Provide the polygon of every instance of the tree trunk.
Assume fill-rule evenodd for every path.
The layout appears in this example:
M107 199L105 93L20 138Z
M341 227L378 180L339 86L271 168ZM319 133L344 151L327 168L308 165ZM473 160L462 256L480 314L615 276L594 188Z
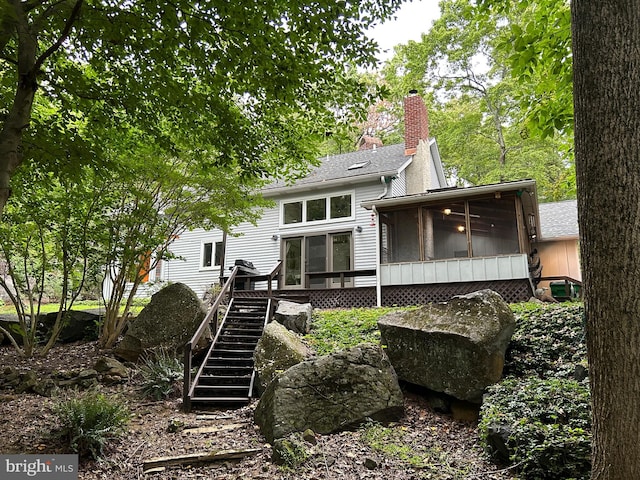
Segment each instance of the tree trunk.
M640 1L574 0L572 4L572 19L574 62L575 142L581 250L587 322L587 336L593 411L593 462L592 479L626 480L638 477L640 470L640 330L640 157Z
M13 102L0 131L0 216L10 195L10 180L13 173L22 161L22 133L30 121L34 98L37 87L37 67L35 69L37 49L37 33L30 29L27 17L23 9L22 2L12 1L10 7L14 20L18 41L16 92Z

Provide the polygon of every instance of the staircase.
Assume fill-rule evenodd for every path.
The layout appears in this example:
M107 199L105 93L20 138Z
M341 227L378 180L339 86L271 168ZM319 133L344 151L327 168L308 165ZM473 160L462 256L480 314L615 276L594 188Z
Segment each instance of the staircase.
M264 327L269 320L271 301L265 298L232 298L220 328L194 380L192 394L190 400L191 404L205 406L240 406L248 403L252 396L255 377L253 356L256 345L262 334Z

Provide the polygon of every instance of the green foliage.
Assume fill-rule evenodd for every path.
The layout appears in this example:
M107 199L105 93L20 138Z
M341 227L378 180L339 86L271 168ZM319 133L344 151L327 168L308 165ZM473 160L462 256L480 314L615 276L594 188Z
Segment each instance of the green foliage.
M512 75L511 50L505 51L504 47L516 45L522 37L514 37L513 32L531 17L526 9L502 10L498 12L477 9L466 0L445 0L440 3L442 14L420 41L398 46L394 57L384 68L384 80L397 101L415 87L426 97L430 115L430 134L436 137L448 175L460 185L479 185L532 177L537 181L540 198L544 201L555 201L575 197L575 173L570 135L560 133L553 138L530 134L540 122L533 122L534 111L522 110L521 105L527 103L540 110L543 104L538 91L547 88L555 77L541 74L530 81L514 79ZM555 116L550 121L566 122Z
M77 453L82 457L100 458L103 454L104 448L107 443L125 432L126 425L130 417L129 412L125 405L117 399L111 398L99 393L89 393L83 396L62 401L54 406L54 411L61 425L57 433L69 446L73 452Z
M550 136L560 133L573 134L573 82L570 5L568 0L557 1L551 0L525 0L517 2L502 0L481 0L473 13L478 18L483 20L507 18L511 20L505 25L505 34L495 46L510 67L510 74L520 87L516 92L515 97L525 113L527 129L538 136Z
M300 433L293 433L285 438L276 440L273 447L274 457L274 462L288 469L296 468L305 462L309 458L310 453Z
M584 309L581 304L542 305L538 304L521 304L513 307L516 314L516 327L507 352L504 373L508 376L522 377L532 375L542 378L556 377L561 378L571 378L585 368L587 356Z
M516 328L507 352L504 372L509 378L489 388L483 400L479 430L481 442L496 459L518 466L524 478L531 479L580 478L587 479L590 473L591 429L590 399L586 365L584 310L581 304L542 305L533 303L523 303L510 306L516 315Z
M151 355L146 355L143 359L143 364L140 370L142 378L142 391L144 395L155 400L162 400L180 394L182 387L180 383L183 377L183 366L180 360L179 360L164 349L161 349Z
M385 426L375 422L368 422L360 429L360 439L369 447L385 456L397 459L414 469L419 469L423 474L422 478L446 478L454 480L463 480L469 478L471 471L470 467L464 467L464 462L457 462L447 450L439 445L426 445L423 438L418 441L412 441L401 426Z
M387 307L379 308L359 308L346 310L342 309L315 311L311 331L304 338L319 355L324 355L355 346L362 343L380 343L380 333L377 326L378 318L392 311L398 310L399 308Z
M498 426L503 432L510 462L516 465L524 478L532 480L555 479L588 479L590 474L591 433L590 397L588 385L571 380L555 379L548 380L530 377L523 379L509 379L491 387L483 402L479 427L481 441L491 453L496 453L491 435Z

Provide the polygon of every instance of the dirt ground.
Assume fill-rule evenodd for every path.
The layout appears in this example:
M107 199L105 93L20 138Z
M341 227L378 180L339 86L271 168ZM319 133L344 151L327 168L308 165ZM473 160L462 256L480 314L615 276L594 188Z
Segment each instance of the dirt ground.
M515 478L509 471L490 463L478 443L477 426L473 423L456 422L448 415L434 412L420 394L407 391L405 397L405 417L388 429L380 429L377 435L366 434L365 429L317 436L317 445L306 444L309 456L303 464L292 469L276 465L271 461L272 449L265 441L252 419L256 402L239 409L223 409L183 413L180 398L154 402L141 396L138 377L134 373L126 384L99 387L106 394L121 397L133 414L126 434L110 443L101 461L81 460L79 479L89 480L174 479L477 479L507 480ZM61 398L49 398L0 390L0 453L70 453L52 434L58 424L51 407ZM10 347L0 347L0 374L6 366L35 369L41 377L53 371L73 370L92 367L98 357L105 353L98 351L95 342L55 347L45 359L23 360ZM154 458L207 453L230 450L247 450L246 458L197 465L172 466L148 472L144 464ZM170 431L170 424L182 426L176 431Z

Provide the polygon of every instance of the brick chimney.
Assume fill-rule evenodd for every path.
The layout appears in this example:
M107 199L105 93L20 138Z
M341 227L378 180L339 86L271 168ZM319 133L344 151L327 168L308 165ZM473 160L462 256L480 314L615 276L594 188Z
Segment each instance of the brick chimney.
M429 134L428 127L428 116L426 107L422 98L418 94L417 90L410 90L409 96L405 97L404 102L405 128L405 155L412 155L416 154L418 145L420 140L428 141Z

